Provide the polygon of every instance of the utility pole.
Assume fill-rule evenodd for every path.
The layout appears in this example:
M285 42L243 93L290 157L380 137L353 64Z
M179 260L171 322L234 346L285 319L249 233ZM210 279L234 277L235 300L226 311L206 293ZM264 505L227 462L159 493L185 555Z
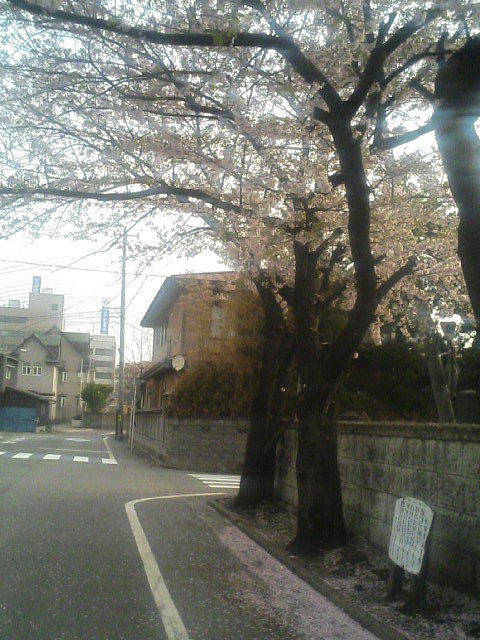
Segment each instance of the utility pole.
M121 297L120 322L120 336L119 359L118 401L117 417L115 438L121 441L123 440L123 420L124 384L124 371L125 327L125 302L126 258L127 236L127 231L124 227L123 234L122 262Z

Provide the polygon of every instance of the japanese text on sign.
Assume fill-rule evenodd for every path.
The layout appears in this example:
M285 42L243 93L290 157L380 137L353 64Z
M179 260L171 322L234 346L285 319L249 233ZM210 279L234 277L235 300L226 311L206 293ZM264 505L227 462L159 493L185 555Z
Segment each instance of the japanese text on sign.
M408 572L417 575L421 572L425 551L426 543L433 519L433 510L421 501L413 498L401 498L396 501L389 547L389 557L396 564Z

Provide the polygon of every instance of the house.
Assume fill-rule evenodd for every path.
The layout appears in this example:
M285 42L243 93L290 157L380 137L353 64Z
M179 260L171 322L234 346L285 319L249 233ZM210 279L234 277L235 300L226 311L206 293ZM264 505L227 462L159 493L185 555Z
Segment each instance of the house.
M176 387L182 371L191 369L202 362L219 362L223 360L236 331L234 324L235 318L226 312L226 302L237 295L240 276L235 272L218 272L186 275L176 275L166 278L141 321L141 326L153 329L153 351L151 365L144 369L141 377L142 385L142 409L165 409L167 400Z
M130 423L133 445L162 460L165 465L178 468L236 473L242 468L249 424L249 414L256 387L261 348L260 326L262 314L258 297L241 274L229 272L171 276L164 281L141 322L142 326L153 329L153 348L152 361L140 374L140 405Z
M18 368L16 390L34 393L50 401L48 420L52 422L70 421L73 416L81 411L81 388L84 375L88 371L89 351L89 334L63 332L55 326L45 333L31 333L10 355L18 359Z
M0 430L19 431L35 431L37 426L46 425L49 421L49 406L52 402L47 398L34 392L17 390L18 360L11 356L0 354Z

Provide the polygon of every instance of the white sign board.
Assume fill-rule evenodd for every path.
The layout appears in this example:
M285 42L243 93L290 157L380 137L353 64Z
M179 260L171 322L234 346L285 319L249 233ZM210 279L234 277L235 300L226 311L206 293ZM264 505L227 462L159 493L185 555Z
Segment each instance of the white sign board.
M401 498L396 501L389 547L389 557L394 563L410 573L417 575L421 572L426 543L433 519L433 510L421 501L413 498Z

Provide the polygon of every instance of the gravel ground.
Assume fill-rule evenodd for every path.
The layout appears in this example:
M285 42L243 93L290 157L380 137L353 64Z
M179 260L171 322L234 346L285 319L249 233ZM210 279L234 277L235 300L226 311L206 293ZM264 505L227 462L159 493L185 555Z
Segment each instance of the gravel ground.
M408 613L405 600L387 603L385 597L391 566L386 554L374 547L362 538L354 538L342 549L328 552L312 558L298 558L294 561L314 579L320 579L339 591L351 601L372 615L411 638L417 640L480 640L480 601L466 594L461 593L452 588L428 583L427 596L427 606L423 612ZM292 539L295 529L295 515L280 504L270 504L242 511L232 511L232 499L222 499L220 504L230 511L239 524L255 531L256 535L268 545L284 551L286 544ZM406 593L410 586L407 580Z

